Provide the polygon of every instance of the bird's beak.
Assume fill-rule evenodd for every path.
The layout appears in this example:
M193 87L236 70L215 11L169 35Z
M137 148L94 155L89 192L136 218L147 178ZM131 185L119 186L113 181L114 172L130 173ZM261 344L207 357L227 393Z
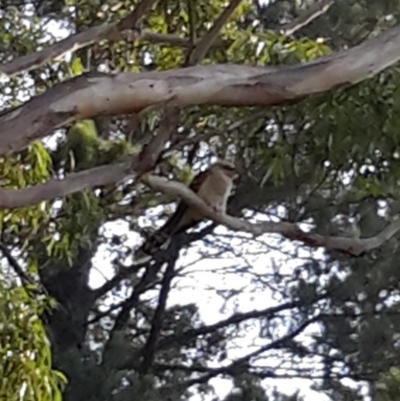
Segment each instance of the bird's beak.
M242 172L240 166L239 167L236 163L235 165L234 174L234 179L236 179L240 176Z

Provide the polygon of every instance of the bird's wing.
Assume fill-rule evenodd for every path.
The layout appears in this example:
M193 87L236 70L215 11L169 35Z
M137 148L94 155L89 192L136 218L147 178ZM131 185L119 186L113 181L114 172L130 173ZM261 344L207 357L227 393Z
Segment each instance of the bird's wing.
M135 259L141 259L145 257L145 255L152 255L156 249L160 248L174 235L184 231L196 225L200 220L195 218L190 212L190 209L185 202L180 201L175 212L173 213L162 227L152 234L138 250L135 254ZM193 192L198 193L201 187L210 172L207 170L196 175L190 184L189 187Z
M176 233L184 231L192 226L198 222L196 221L189 221L191 220L187 213L190 209L184 201L180 201L174 214L172 214L165 224L160 230L162 230L170 235L176 234ZM189 187L193 192L198 193L202 185L206 179L209 174L209 170L205 170L207 171L202 172L195 176L191 183Z

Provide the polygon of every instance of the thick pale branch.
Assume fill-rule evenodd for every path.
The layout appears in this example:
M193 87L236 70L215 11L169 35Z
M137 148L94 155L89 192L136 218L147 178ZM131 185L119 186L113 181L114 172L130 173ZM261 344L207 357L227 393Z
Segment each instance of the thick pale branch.
M43 50L25 55L0 66L0 73L3 73L11 77L19 73L39 67L49 60L60 56L69 51L74 51L87 46L101 39L118 37L123 30L134 29L143 16L154 4L158 0L142 0L131 13L116 23L108 23L93 27L75 35L69 37L43 49Z
M349 50L327 56L308 63L283 67L254 67L239 65L227 65L199 66L159 72L155 71L140 74L122 73L114 75L100 74L86 74L58 85L21 106L6 113L0 117L0 155L21 150L34 140L44 137L54 129L78 118L91 118L101 115L114 115L137 112L150 106L169 102L177 106L203 105L238 106L268 106L297 101L307 96L328 91L342 85L355 84L379 72L398 61L400 57L400 24L377 37Z
M46 200L50 200L70 194L87 188L91 188L115 183L133 174L132 165L131 161L117 164L98 167L84 171L70 174L65 179L53 179L45 183L30 187L18 190L10 190L0 189L0 209L14 209L34 205Z
M248 232L257 236L269 233L280 234L288 239L302 242L307 245L313 247L323 247L331 250L335 250L356 256L380 246L396 234L400 229L400 219L395 220L392 224L387 227L380 233L374 237L361 239L335 236L325 236L313 233L308 233L300 229L296 224L285 222L269 222L253 223L227 215L217 213L206 205L197 195L186 186L178 182L170 181L161 177L150 175L144 175L141 180L148 185L154 190L178 197L190 206L198 210L207 218L225 226L234 231Z

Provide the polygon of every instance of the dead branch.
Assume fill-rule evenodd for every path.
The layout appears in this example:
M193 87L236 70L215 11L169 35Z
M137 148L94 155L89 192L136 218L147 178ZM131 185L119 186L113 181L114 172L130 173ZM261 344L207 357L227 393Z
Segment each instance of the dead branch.
M394 236L400 229L400 218L395 220L381 232L375 236L363 239L335 236L325 236L313 233L306 232L300 228L295 224L287 222L271 222L251 223L245 220L232 217L233 216L219 214L207 206L205 202L186 186L178 182L168 180L164 178L147 174L142 177L142 181L154 190L180 198L191 207L198 209L203 215L206 218L221 224L234 231L238 231L247 232L258 236L269 233L274 234L280 234L286 238L295 241L299 241L311 247L323 247L327 249L339 251L350 255L357 256L376 248L380 246Z
M326 13L334 3L336 0L323 0L314 4L297 18L286 25L280 30L284 35L289 36L293 34L305 26L309 24L314 20L320 16Z
M53 130L74 120L84 118L91 118L101 115L114 115L134 113L161 103L171 103L176 106L203 105L238 106L269 106L298 101L307 96L325 92L343 85L356 84L379 72L398 61L400 57L400 24L377 37L371 39L349 50L336 53L307 63L290 66L276 67L255 67L240 65L226 65L200 66L164 71L155 71L137 74L133 73L123 73L112 75L98 73L82 75L60 84L22 105L3 114L0 118L0 155L4 155L24 148L33 141L45 137Z

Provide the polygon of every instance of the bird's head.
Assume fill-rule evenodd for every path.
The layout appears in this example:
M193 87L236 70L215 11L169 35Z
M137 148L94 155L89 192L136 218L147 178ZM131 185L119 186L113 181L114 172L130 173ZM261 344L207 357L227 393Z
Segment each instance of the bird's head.
M233 179L237 178L239 174L234 164L225 160L219 160L214 164L213 168L214 168L221 172L226 176L232 179Z

